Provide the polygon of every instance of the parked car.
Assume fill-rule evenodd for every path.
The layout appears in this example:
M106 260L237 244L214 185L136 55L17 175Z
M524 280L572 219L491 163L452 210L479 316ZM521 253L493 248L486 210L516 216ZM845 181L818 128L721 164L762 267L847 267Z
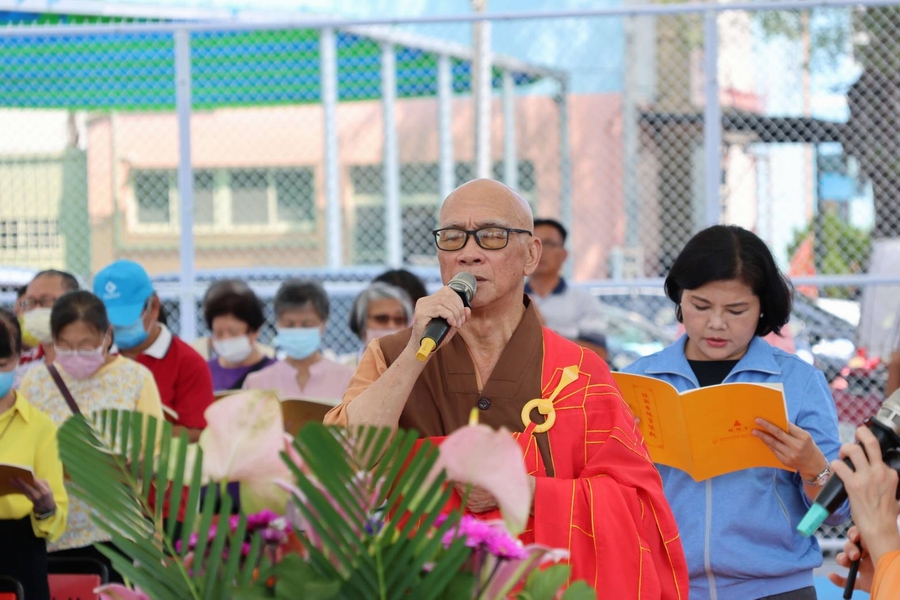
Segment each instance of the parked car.
M612 370L622 370L639 358L659 351L675 340L675 333L673 329L660 326L646 318L639 312L604 303L604 310L608 318L604 332L607 346L607 362Z

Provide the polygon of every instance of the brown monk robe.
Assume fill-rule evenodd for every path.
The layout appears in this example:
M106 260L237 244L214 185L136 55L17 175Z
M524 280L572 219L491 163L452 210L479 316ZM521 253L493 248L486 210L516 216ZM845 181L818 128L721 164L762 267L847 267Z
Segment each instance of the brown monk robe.
M505 427L511 431L522 431L521 409L527 401L541 396L541 326L529 297L525 297L526 314L486 384L481 388L472 360L465 343L458 335L440 350L441 361L431 360L416 382L400 418L399 428L417 430L421 438L445 436L468 423L471 408L479 408L479 422L495 428ZM342 404L331 411L325 422L346 425L345 406L364 390L394 362L408 342L411 329L407 329L383 338L366 351L344 397ZM546 464L550 465L546 435L536 434ZM543 417L535 410L534 421L543 422Z

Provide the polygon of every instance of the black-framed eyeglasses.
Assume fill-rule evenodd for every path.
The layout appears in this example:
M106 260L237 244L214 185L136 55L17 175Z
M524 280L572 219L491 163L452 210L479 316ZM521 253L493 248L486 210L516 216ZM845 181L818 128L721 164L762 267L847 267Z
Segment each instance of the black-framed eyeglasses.
M21 308L26 311L29 311L36 308L51 308L55 302L56 298L48 296L44 296L39 298L24 298L18 303Z
M446 251L454 251L462 249L466 244L470 235L474 236L479 247L488 250L499 250L505 248L508 244L510 233L519 233L533 235L531 231L520 229L495 226L489 226L474 230L467 230L451 227L434 230L435 242L438 249Z

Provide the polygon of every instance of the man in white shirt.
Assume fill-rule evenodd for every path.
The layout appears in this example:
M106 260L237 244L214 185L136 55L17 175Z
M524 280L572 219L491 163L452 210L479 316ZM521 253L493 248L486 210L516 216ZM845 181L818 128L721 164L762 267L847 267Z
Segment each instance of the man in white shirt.
M567 230L560 222L553 219L534 219L534 235L542 241L543 250L538 266L526 284L525 289L537 306L545 325L557 333L595 352L606 360L607 356L606 342L603 333L606 328L607 319L600 302L586 291L570 286L560 274L568 255L565 245Z

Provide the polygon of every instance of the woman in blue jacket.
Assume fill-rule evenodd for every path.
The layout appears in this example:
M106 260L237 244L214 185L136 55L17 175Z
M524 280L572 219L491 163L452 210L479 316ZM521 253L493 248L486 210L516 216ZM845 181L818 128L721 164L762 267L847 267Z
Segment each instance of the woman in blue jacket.
M769 345L761 336L780 331L790 317L792 288L779 271L766 244L754 234L737 226L713 226L695 235L677 257L665 281L665 293L676 305L676 315L687 331L679 340L656 354L638 360L625 371L663 379L681 391L729 382L778 383L783 385L790 429L786 432L761 419L753 432L789 470L756 467L697 482L680 469L658 465L666 494L679 526L690 574L692 599L742 600L753 599L803 600L816 598L812 572L823 560L815 537L804 537L795 529L831 473L828 462L836 458L840 446L835 405L822 373L797 357ZM846 504L825 522L838 525L848 517Z

